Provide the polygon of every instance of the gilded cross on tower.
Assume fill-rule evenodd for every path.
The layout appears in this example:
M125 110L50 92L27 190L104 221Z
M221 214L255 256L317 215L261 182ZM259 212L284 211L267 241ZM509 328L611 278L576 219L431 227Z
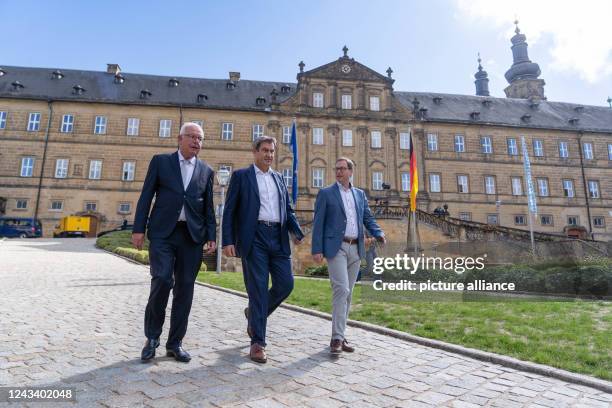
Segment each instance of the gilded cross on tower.
M394 71L390 68L392 67L388 67L387 71L386 72L388 76L388 78L391 78L391 76L393 72Z
M344 54L343 56L346 57L348 57L348 49L346 45L342 48L342 50Z

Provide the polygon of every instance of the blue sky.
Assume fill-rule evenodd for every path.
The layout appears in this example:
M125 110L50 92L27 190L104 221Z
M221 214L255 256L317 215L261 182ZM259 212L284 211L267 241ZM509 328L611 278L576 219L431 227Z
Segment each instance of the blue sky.
M196 1L62 1L0 0L0 36L3 40L0 66L7 65L104 70L107 63L119 63L125 72L212 78L226 78L228 71L240 71L243 79L286 81L295 81L299 61L304 60L307 70L339 58L343 44L348 46L350 56L383 74L389 65L394 69L395 90L473 94L478 51L482 54L483 64L489 74L491 95L501 97L506 83L503 75L512 63L510 43L515 15L520 19L520 28L527 36L530 59L540 65L548 100L607 106L606 98L612 95L612 36L606 21L612 13L609 1L583 0L579 11L572 6L573 2L540 0L488 1L481 0L385 1L238 1L228 2Z

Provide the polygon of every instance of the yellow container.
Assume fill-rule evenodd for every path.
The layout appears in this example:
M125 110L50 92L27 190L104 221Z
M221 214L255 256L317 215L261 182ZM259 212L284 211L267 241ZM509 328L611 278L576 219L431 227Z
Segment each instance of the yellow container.
M70 216L66 216L61 219L59 225L55 227L54 233L54 237L81 236L85 237L89 233L90 227L90 217Z

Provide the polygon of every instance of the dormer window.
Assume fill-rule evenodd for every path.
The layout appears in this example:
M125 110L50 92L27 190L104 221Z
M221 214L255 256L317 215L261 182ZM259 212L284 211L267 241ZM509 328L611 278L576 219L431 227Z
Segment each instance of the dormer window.
M169 86L172 87L178 87L179 83L178 79L175 78L171 78L169 81Z
M428 109L424 107L419 109L419 113L421 118L425 118L427 115Z
M13 91L18 91L24 88L24 85L19 82L20 81L16 81L11 84L13 88Z
M479 120L480 112L478 111L474 111L470 113L470 118L473 120Z
M86 91L83 87L79 85L75 85L74 87L73 85L73 94L77 95L81 95Z
M140 99L147 99L153 94L147 89L145 89L140 91Z
M259 95L256 99L256 105L260 106L265 104L266 103L266 99L264 97L260 96Z
M201 93L197 95L197 103L203 103L208 100L208 96L204 94Z
M226 84L226 89L231 90L235 89L236 85L237 84L233 81L228 81Z
M492 101L488 99L486 99L482 101L482 105L485 107L490 107L492 103Z
M281 86L281 93L284 94L289 93L291 91L291 87L288 85L285 85Z
M119 73L114 76L114 83L119 84L123 84L125 81L125 77Z
M539 103L535 101L530 101L529 107L532 109L537 109L539 105Z
M574 106L574 111L578 113L582 113L584 111L584 107L582 106L576 106L575 108Z
M521 116L521 120L524 122L529 122L531 118L531 115L527 114L525 114Z
M0 68L0 77L4 76L6 73L6 71L2 68Z
M64 74L59 70L54 70L52 74L52 79L58 80L63 78L64 76Z
M571 118L567 121L572 125L577 125L579 121L579 118L577 118L573 117L575 118Z
M442 101L443 98L439 96L435 96L437 97L433 97L433 101L436 105L440 105Z

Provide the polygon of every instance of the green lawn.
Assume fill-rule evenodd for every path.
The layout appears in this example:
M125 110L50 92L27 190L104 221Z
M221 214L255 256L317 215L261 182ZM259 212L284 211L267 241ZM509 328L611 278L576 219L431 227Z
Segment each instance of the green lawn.
M355 291L350 318L376 324L424 337L440 340L473 348L497 353L552 366L579 373L588 374L612 381L612 305L608 302L569 301L565 302L526 302L421 302L417 301L388 303L362 298L359 285ZM331 312L331 291L328 281L297 278L295 284L295 289L286 302L325 312ZM244 291L242 274L225 272L220 275L212 273L200 273L198 280L223 287Z

